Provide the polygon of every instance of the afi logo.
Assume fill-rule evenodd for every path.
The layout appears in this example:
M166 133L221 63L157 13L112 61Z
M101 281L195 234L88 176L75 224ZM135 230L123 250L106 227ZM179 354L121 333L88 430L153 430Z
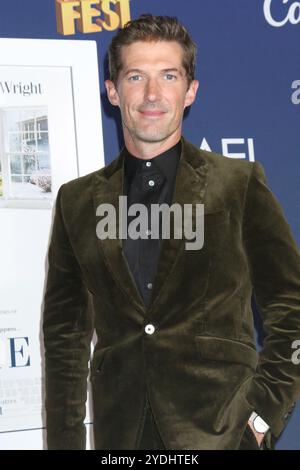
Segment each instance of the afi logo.
M281 27L288 23L295 24L300 23L300 1L295 1L291 4L286 6L288 9L284 18L274 18L272 8L274 4L274 0L265 0L263 8L264 10L264 15L266 20L271 26L276 27ZM291 0L281 0L282 3L283 4L288 4Z
M255 162L254 139L249 137L247 140L243 138L221 138L221 144L222 148L221 153L225 156L232 158L247 159L247 155L250 162ZM208 151L212 151L211 147L205 138L203 138L200 148ZM234 151L234 147L232 147L236 145L240 148L235 150L245 150L242 152L238 151Z

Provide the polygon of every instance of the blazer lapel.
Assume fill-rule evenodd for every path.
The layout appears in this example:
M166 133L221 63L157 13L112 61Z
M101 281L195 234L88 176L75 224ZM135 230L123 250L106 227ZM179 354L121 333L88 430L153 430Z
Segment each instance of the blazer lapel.
M110 204L116 209L116 238L98 238L97 243L100 254L116 283L119 287L141 313L145 314L145 306L125 257L122 251L122 241L119 237L119 220L120 216L119 209L119 196L123 195L124 179L124 161L125 153L123 149L118 158L105 168L105 169L95 173L94 178L94 185L93 189L94 205L96 220L96 224L101 219L96 214L97 207L102 204Z
M99 253L118 286L144 316L150 313L157 302L161 292L167 285L168 279L178 260L184 253L184 245L186 241L184 237L180 239L171 238L162 240L160 253L156 275L154 279L150 306L147 310L136 284L122 249L122 241L119 237L119 219L123 217L123 211L119 212L119 196L123 195L124 181L124 165L125 153L123 149L118 158L104 169L94 174L94 185L93 192L96 223L100 220L96 213L97 207L101 204L110 204L116 209L116 239L97 239ZM206 188L208 168L208 164L201 155L198 149L188 142L182 136L182 152L178 165L172 203L185 204L203 203ZM193 209L193 224L195 217L195 213Z

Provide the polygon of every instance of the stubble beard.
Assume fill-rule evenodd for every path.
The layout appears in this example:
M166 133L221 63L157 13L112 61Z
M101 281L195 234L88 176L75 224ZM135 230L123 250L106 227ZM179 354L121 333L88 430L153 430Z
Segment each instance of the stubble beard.
M179 126L173 129L171 126L161 126L158 124L152 126L152 129L142 129L137 123L133 123L129 126L123 119L123 126L127 131L130 135L134 141L139 141L145 143L157 143L162 142L169 138L178 128Z

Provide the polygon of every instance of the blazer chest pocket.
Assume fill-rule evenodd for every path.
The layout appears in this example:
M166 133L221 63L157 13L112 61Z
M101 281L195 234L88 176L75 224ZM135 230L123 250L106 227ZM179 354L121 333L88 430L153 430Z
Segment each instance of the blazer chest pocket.
M211 336L197 335L195 338L197 350L201 358L218 362L224 362L241 364L249 367L255 370L258 362L258 354L256 350L250 346L240 341L230 339Z
M98 376L102 371L105 360L105 358L108 352L111 348L111 346L107 346L107 347L97 351L94 356L91 363L90 372L90 376L91 380Z

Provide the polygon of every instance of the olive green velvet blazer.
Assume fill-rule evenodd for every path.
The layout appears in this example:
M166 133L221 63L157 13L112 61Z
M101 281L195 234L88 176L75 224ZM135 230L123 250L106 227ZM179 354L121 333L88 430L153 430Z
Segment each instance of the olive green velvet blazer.
M228 158L215 153L198 149L182 137L182 151L176 177L173 203L204 204L204 246L198 250L185 250L185 239L163 240L150 306L145 307L122 251L122 242L119 238L100 240L96 233L96 225L100 219L95 212L100 203L112 203L118 209L118 197L123 194L124 151L106 167L62 185L56 198L56 208L48 254L48 270L43 309L43 325L45 356L47 439L49 449L85 449L86 433L84 423L88 378L92 385L95 449L134 449L142 420L145 395L147 391L158 428L167 449L238 449L251 413L254 409L271 426L272 434L277 438L286 425L286 418L300 394L300 367L291 360L293 352L292 342L300 338L300 256L297 246L279 203L267 186L263 168L260 163ZM261 353L256 351L251 300L252 291L261 314L266 335ZM98 338L89 369L91 337L95 328ZM148 324L154 325L154 333L148 335L144 327Z

